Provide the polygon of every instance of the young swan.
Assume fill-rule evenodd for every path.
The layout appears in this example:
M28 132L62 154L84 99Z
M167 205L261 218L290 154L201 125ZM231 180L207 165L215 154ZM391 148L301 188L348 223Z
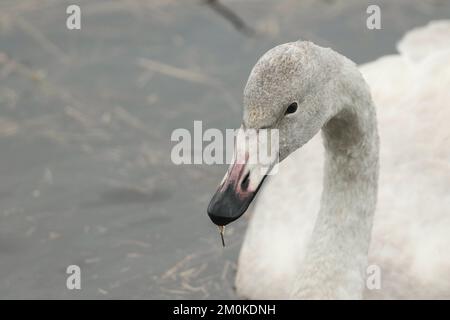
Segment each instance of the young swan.
M277 46L262 56L251 72L244 93L243 129L279 129L279 156L280 162L313 138L321 129L325 151L323 186L320 209L301 266L297 271L297 281L291 294L291 298L362 298L365 280L370 237L377 196L379 145L375 108L367 85L354 63L330 49L320 47L310 42L298 41ZM264 180L265 175L256 165L245 164L232 164L208 208L208 213L213 222L219 225L225 225L239 218L246 210Z

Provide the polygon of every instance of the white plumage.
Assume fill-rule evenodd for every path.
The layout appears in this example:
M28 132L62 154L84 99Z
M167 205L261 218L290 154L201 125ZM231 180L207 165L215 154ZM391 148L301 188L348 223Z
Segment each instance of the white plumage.
M364 298L450 298L450 21L437 21L408 33L398 44L399 54L383 57L359 68L370 87L377 111L380 140L380 168L379 189L369 254L369 264L379 265L381 272L381 290L365 290ZM323 173L323 149L320 136L316 135L308 144L296 151L281 163L277 174L270 177L261 190L251 211L251 217L239 259L236 284L239 295L254 299L277 298L288 298L295 284L320 205Z

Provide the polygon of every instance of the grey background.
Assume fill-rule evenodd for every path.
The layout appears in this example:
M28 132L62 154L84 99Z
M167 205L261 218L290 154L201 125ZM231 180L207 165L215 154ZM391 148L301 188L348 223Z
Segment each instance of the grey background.
M169 137L175 128L193 129L193 120L203 120L204 129L239 127L241 94L248 74L257 58L274 45L303 38L333 48L360 64L396 51L395 44L405 31L434 19L450 18L450 1L397 0L393 1L255 1L222 1L258 33L252 36L244 34L202 1L27 1L1 0L0 5L0 299L158 298L234 298L233 283L237 257L245 228L245 218L226 229L227 248L221 249L217 231L206 215L207 202L224 174L226 165L194 165L176 166L170 161L171 142ZM82 11L82 30L69 32L65 26L67 4L79 4ZM380 4L382 12L382 30L366 30L366 9L369 4ZM82 290L66 290L66 267L71 264L80 265L82 274Z

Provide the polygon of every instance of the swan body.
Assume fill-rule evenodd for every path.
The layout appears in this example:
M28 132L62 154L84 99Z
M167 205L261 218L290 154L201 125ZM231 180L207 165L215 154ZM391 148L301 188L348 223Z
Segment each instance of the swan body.
M251 216L239 259L236 285L239 296L254 299L318 298L346 299L351 298L387 299L402 298L450 298L450 21L439 21L409 32L398 44L399 54L383 57L359 68L370 89L376 109L380 142L378 196L375 189L361 195L364 217L348 215L341 219L323 214L324 200L322 191L326 192L328 182L323 143L327 138L325 133L315 135L304 146L294 151L280 163L278 173L266 179L250 211ZM373 181L355 187L354 196L344 200L335 196L332 205L339 206L336 202L358 201L358 189L365 190L375 184L377 163L366 166L374 172L368 179ZM381 287L373 290L366 288L367 265L375 265L380 269ZM376 129L369 135L373 141L373 156L363 160L376 159ZM345 247L347 254L337 252L333 260L324 258ZM372 217L372 200L370 194L377 198L376 210ZM331 232L338 246L325 240ZM352 223L348 230L342 226ZM325 145L325 158L329 154ZM333 173L338 174L345 166Z

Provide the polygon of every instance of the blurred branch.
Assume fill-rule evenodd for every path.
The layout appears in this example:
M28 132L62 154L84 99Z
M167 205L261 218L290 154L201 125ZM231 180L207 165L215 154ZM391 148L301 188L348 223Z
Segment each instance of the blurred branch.
M52 54L58 58L62 61L68 61L69 57L55 44L43 33L36 27L26 20L20 17L16 17L16 22L19 27L27 34L37 42L43 49Z
M140 58L137 64L148 72L153 73L157 73L177 79L181 80L200 84L214 88L222 92L223 96L228 103L231 108L235 111L240 110L240 106L235 100L233 96L222 82L212 77L194 70L187 69L185 68L181 68L167 64L154 60L146 58Z
M207 5L214 11L230 22L235 28L237 30L248 36L252 36L256 34L255 30L246 24L246 22L241 18L233 11L229 8L217 0L205 0L206 5Z
M138 65L152 72L156 72L168 76L182 80L192 82L203 84L209 86L216 86L218 83L218 81L204 74L192 70L180 68L170 65L154 60L146 58L142 58L138 60Z

